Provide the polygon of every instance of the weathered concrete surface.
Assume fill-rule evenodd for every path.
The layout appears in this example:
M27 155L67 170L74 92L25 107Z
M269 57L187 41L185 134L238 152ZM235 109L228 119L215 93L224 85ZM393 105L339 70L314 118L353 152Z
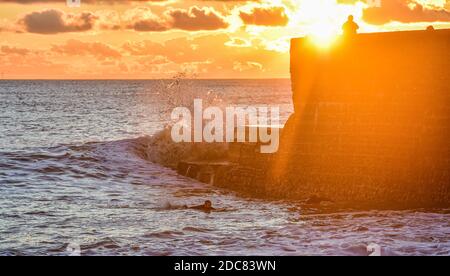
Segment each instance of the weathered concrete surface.
M268 193L295 198L316 195L356 205L362 204L383 208L398 208L450 206L450 74L450 30L429 32L406 32L359 35L352 39L340 41L327 52L312 46L307 39L292 40L291 67L295 112L285 127L280 150L269 177Z
M266 193L267 177L267 173L274 161L276 154L260 154L261 145L259 142L253 143L243 143L235 142L227 144L226 148L227 150L226 155L218 159L212 160L208 160L200 158L189 158L178 163L177 172L182 175L195 179L204 183L211 184L220 187L237 191L248 196L264 198L272 198Z

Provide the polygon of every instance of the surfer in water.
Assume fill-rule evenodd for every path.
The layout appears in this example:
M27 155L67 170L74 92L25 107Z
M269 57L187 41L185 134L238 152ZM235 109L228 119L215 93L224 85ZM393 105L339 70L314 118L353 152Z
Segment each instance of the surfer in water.
M190 207L188 207L188 209L197 210L205 212L209 212L217 210L216 209L212 207L212 202L210 200L206 200L204 203L204 204L196 206Z
M220 208L220 209L212 207L212 203L210 200L206 200L203 204L189 207L188 205L172 205L171 203L167 202L164 207L159 210L192 210L199 211L207 213L216 212L223 212L234 211L230 209Z

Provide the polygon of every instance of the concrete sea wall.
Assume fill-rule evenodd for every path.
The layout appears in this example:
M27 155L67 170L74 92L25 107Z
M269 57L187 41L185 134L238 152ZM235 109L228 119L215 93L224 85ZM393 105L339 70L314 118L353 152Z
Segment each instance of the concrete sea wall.
M328 49L318 47L307 38L291 40L291 76L295 112L282 130L280 150L275 154L267 155L258 153L258 144L229 144L228 160L217 162L181 162L178 169L180 173L221 187L225 187L258 197L304 200L312 197L327 199L354 207L363 206L383 208L450 207L450 30L367 34L359 35L349 38L342 38Z

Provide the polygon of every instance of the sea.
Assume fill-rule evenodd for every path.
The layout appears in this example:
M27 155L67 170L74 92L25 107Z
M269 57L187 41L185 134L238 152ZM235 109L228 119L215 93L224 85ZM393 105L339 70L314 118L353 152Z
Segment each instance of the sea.
M332 255L450 255L450 210L432 210L374 211L348 210L333 212L312 212L304 209L298 202L255 199L180 176L173 170L151 162L152 153L144 144L166 128L170 121L170 111L177 106L191 105L194 98L203 98L209 103L223 106L234 105L279 105L284 122L292 112L290 81L285 79L265 80L208 80L175 78L166 80L76 80L72 81L46 80L0 80L0 255L147 255L151 256L222 255ZM207 213L172 206L189 206L202 204L207 199L224 211Z

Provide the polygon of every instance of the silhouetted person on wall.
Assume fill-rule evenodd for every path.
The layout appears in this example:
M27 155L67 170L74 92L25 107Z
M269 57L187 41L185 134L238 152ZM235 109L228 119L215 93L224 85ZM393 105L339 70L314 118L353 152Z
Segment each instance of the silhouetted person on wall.
M351 14L348 18L348 21L344 23L343 27L342 25L343 32L345 36L351 36L356 35L359 28L358 24L354 22L354 18Z

